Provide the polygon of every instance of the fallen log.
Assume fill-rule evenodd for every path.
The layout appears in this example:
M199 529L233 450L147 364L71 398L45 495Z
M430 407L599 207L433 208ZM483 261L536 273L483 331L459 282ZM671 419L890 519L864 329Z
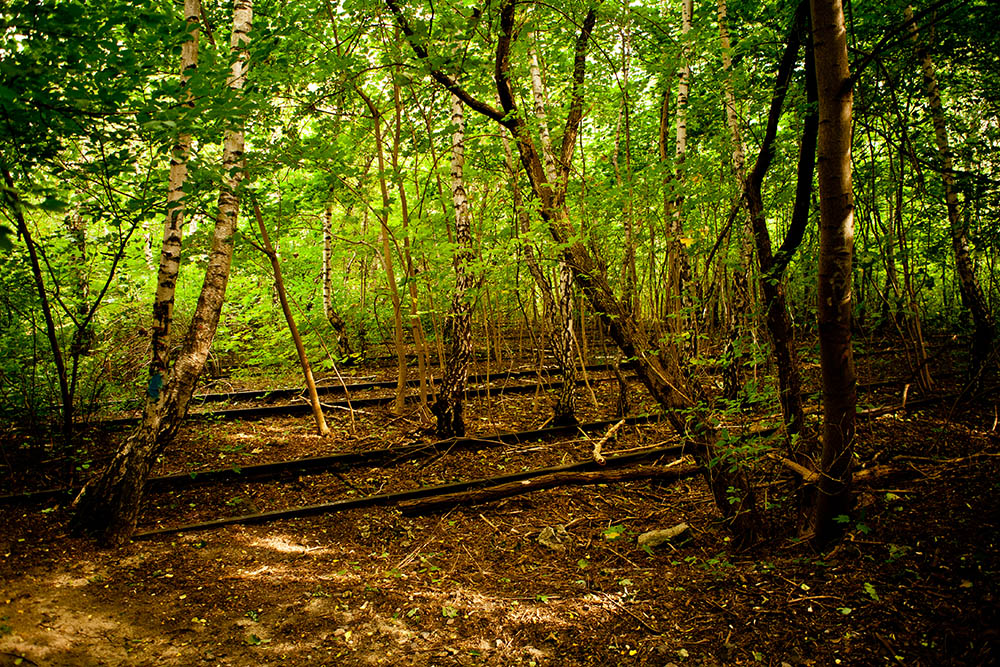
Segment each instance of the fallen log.
M530 479L488 487L480 489L400 502L399 507L402 512L409 514L433 512L452 508L456 505L470 505L492 501L536 491L570 485L589 485L607 483L616 483L646 479L656 479L674 481L693 476L701 472L702 468L696 465L670 466L648 466L630 469L597 471L591 472L567 472L553 473Z
M516 432L503 432L404 445L368 450L240 466L234 465L224 468L178 473L148 478L147 487L152 490L230 481L243 481L276 478L283 474L314 474L340 468L349 464L364 465L391 465L400 460L427 454L436 454L442 450L450 451L456 448L485 447L534 441L558 436L572 431L604 428L623 421L628 425L638 425L659 421L659 414L647 414L630 417L623 420L603 420L581 424L570 424ZM17 494L0 496L0 505L35 502L63 496L72 497L83 487L75 486L33 491Z

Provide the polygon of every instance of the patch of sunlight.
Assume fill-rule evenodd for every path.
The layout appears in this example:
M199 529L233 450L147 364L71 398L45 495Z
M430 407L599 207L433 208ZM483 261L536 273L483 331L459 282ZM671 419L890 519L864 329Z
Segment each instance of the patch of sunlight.
M295 543L285 536L269 536L256 539L249 543L251 547L272 549L281 553L296 554L314 554L318 555L328 553L329 549L325 547L307 547L303 545Z

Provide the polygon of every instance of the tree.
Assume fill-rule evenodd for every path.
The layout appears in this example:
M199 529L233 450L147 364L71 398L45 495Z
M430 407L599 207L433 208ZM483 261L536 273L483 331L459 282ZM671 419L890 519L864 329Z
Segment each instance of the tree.
M934 62L927 48L921 40L911 4L905 8L905 15L920 64L941 165L941 174L944 186L950 236L957 278L963 304L972 316L975 327L972 338L970 373L973 377L977 377L992 348L996 325L976 276L974 264L971 256L966 228L960 216L954 165L945 115Z
M472 352L471 305L469 300L472 283L470 261L475 258L472 249L470 213L464 178L465 150L465 124L462 100L451 94L451 120L453 125L451 171L452 198L455 211L455 237L457 245L453 261L456 281L445 330L449 345L446 370L437 398L431 409L437 418L437 434L443 437L464 436L463 400L467 375Z
M856 386L852 340L852 273L854 204L851 181L852 91L843 8L840 0L810 0L819 111L818 176L821 215L817 299L823 403L823 443L815 518L814 543L822 549L838 537L844 524L836 519L849 511L851 488L851 468L855 432Z
M244 132L239 123L226 130L223 145L223 175L218 200L218 209L208 264L194 316L177 359L165 377L154 364L146 393L146 403L139 426L118 449L109 464L86 484L75 500L74 529L95 532L103 543L114 546L124 544L135 531L140 505L151 468L157 457L174 437L186 413L198 378L207 359L218 323L229 277L240 200L239 190L244 174ZM252 0L237 0L234 8L231 47L233 59L228 87L235 92L242 91L246 78L249 38L253 13ZM168 216L165 243L173 244L169 227L171 222ZM173 259L164 252L162 262Z

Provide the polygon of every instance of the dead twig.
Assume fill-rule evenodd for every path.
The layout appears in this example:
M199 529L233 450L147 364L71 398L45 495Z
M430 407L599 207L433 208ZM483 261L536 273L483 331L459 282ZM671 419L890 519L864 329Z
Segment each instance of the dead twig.
M594 444L593 449L593 458L595 462L602 466L606 465L606 460L602 453L602 447L618 430L626 421L623 419L611 426L603 438Z

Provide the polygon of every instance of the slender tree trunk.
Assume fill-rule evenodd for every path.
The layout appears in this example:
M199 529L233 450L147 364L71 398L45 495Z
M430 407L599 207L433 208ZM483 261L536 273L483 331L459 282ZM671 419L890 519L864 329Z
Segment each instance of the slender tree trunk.
M352 353L350 342L346 333L346 324L333 306L332 267L332 248L333 234L332 227L333 203L328 203L326 207L323 222L323 233L324 243L323 247L322 268L323 301L324 317L334 330L337 338L337 345L338 353L346 357Z
M753 255L752 242L752 229L748 226L739 233L741 253L740 258L742 270L734 273L733 300L729 322L729 339L727 343L727 367L724 371L724 397L731 399L736 399L742 386L742 369L746 355L743 351L742 339L748 334L754 334L751 324L750 269ZM745 152L741 135L732 75L731 43L727 23L727 9L726 0L717 0L719 34L724 74L723 78L724 102L732 146L732 156L733 170L742 188L746 182L746 165Z
M359 86L355 89L362 98L372 115L374 124L377 160L379 171L378 177L382 199L383 211L377 215L380 223L380 238L382 250L381 258L393 307L394 317L394 343L397 359L397 386L394 413L398 415L404 413L407 384L407 369L402 317L402 306L398 286L396 282L391 249L390 234L388 226L388 211L391 205L386 180L386 167L384 157L383 137L381 123L381 114L369 96L364 93Z
M691 334L686 322L686 307L690 305L687 292L690 279L690 262L683 239L684 235L683 197L684 175L683 166L687 152L687 116L691 82L691 50L688 40L692 28L693 0L680 0L682 16L682 65L678 72L678 88L675 109L675 170L672 192L668 192L666 206L668 212L670 244L668 254L668 298L670 303L671 330L679 344L681 337ZM696 335L687 341L695 350Z
M469 292L472 287L472 276L469 264L473 258L469 205L464 183L464 160L465 132L463 104L458 97L451 95L451 106L453 131L451 169L452 181L452 195L455 211L455 233L457 246L453 263L456 279L451 308L445 328L449 346L446 371L435 403L432 410L437 418L437 434L442 437L455 437L464 435L463 401L468 369L472 354L471 307Z
M783 278L784 269L801 240L802 233L808 221L809 196L812 191L816 134L818 118L810 112L804 125L797 172L796 197L789 232L777 253L773 253L762 197L763 180L772 162L776 137L782 109L799 47L800 15L802 19L807 8L804 2L800 5L792 26L776 79L765 134L757 160L744 185L744 198L755 243L760 271L759 285L765 311L765 321L774 351L779 384L779 398L790 450L795 436L801 430L804 418L801 395L801 381L798 361L794 346L794 335L785 297ZM807 54L807 73L812 74L811 56ZM815 96L810 92L807 97L811 102ZM811 92L814 88L806 83Z
M910 22L910 31L920 63L940 160L957 279L963 304L971 313L975 329L973 335L970 374L975 377L990 353L996 329L996 325L976 276L974 263L971 257L966 226L961 220L952 153L950 146L946 121L934 64L929 52L920 39L917 26L913 19L912 6L907 6L904 12L906 20Z
M300 333L294 319L288 300L279 259L277 254L273 247L258 204L255 200L253 206L256 220L263 244L262 248L271 264L275 282L275 287L283 313L295 346L302 370L319 435L326 436L330 432L323 414L311 368Z
M399 85L394 79L393 92L395 115L391 160L393 171L397 176L397 187L403 231L403 258L410 300L409 307L410 325L418 364L420 412L423 419L428 420L427 403L429 379L428 374L428 357L423 325L418 313L418 286L410 249L410 239L407 231L409 224L409 208L405 184L399 168L399 150L402 127L402 105Z
M16 222L18 233L24 241L28 252L31 271L46 327L46 335L50 345L57 374L62 404L63 430L64 436L67 440L72 437L73 423L73 399L70 390L63 352L59 341L54 318L45 285L44 279L35 244L25 219L20 197L17 192L13 178L6 164L0 162L6 187L5 197Z
M822 549L840 537L844 524L836 518L849 513L851 492L851 461L855 434L856 382L851 335L854 208L851 180L852 94L842 0L811 0L816 77L819 102L818 173L821 212L817 303L823 402L823 446L815 516L814 544Z
M899 181L896 188L896 197L893 215L893 231L888 235L892 244L894 235L899 246L899 253L903 271L903 288L905 311L903 318L913 348L914 368L918 375L918 383L922 391L929 393L935 387L930 373L926 342L923 335L921 318L919 310L919 302L913 282L909 259L909 252L906 242L906 231L903 219L904 185L903 180L903 166L906 162L900 157Z
M205 276L197 306L178 358L163 382L163 370L152 375L147 390L147 402L138 428L125 441L105 468L87 483L75 501L74 529L95 532L103 543L113 546L125 544L134 532L147 480L153 463L176 433L185 415L198 378L207 358L218 323L229 277L239 205L239 188L244 176L244 135L241 127L226 129L223 150L223 179L218 201L218 212ZM234 60L228 86L236 92L243 89L248 57L247 50L252 19L252 0L236 0L231 44ZM161 360L154 357L154 371Z
M554 290L550 305L544 312L548 315L551 347L563 380L554 410L552 422L558 425L577 423L575 414L576 402L576 367L572 351L573 342L572 297L572 272L561 258L558 263L558 278L553 282L546 281L538 284L541 290L549 289ZM535 118L539 126L539 140L544 160L544 171L548 183L555 184L558 180L556 162L547 121L546 96L537 54L533 48L529 51L531 59L529 69L533 94Z
M158 269L156 293L154 297L151 347L152 353L149 370L151 384L162 384L169 366L175 292L180 263L186 208L184 188L187 178L187 165L191 150L192 138L191 133L181 131L170 153L170 168L168 180L167 208ZM183 43L181 52L180 85L186 88L197 66L200 30L199 25L201 10L200 0L184 0L184 16L190 38ZM194 98L188 91L185 96L185 106L190 113L194 111Z

